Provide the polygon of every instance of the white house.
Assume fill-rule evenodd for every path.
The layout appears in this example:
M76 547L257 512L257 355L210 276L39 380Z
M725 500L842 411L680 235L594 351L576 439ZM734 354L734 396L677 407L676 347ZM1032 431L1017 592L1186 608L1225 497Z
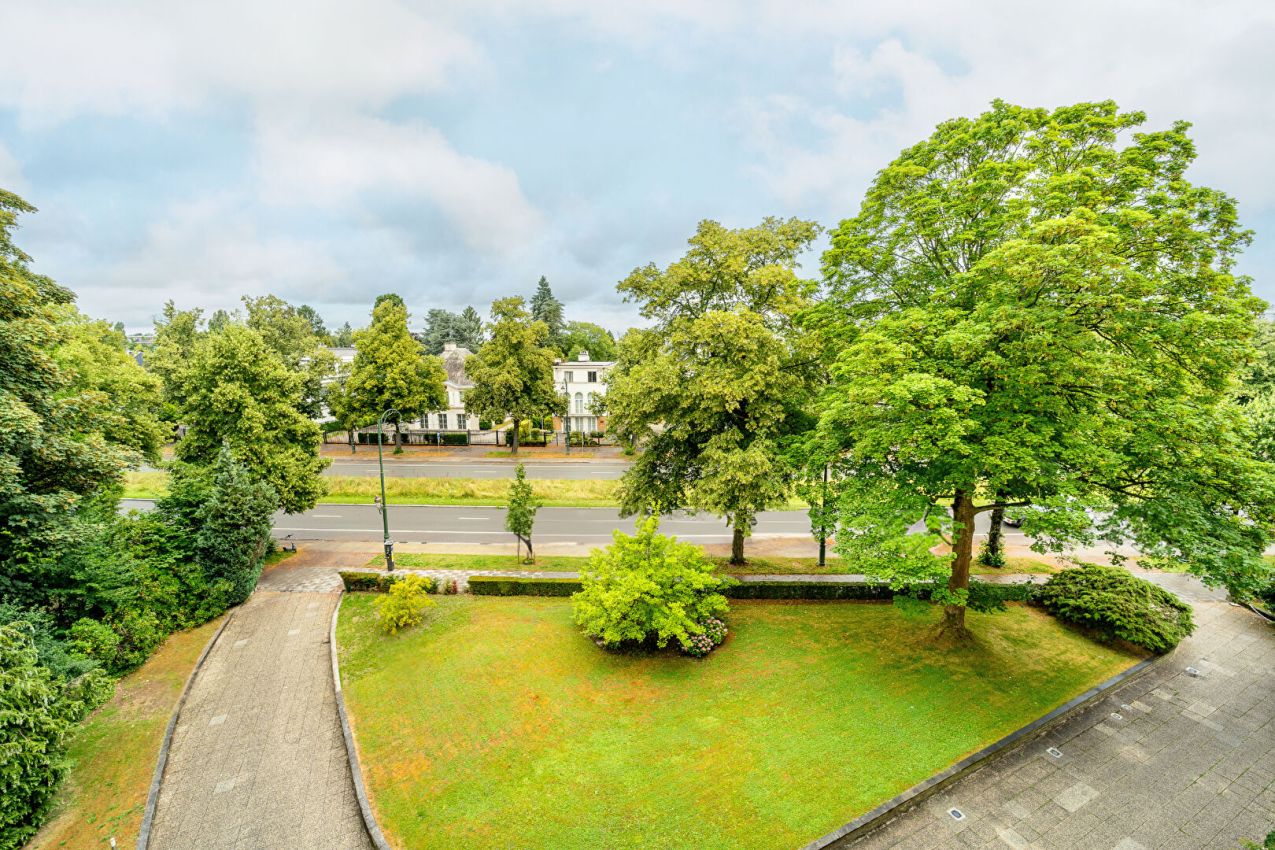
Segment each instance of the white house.
M590 359L588 351L581 351L575 360L554 362L554 379L558 390L567 396L568 406L567 424L571 432L605 431L605 416L600 416L594 412L594 401L605 395L605 374L615 365L614 361L597 361ZM566 430L561 417L554 417L554 430Z
M445 342L441 356L446 376L444 384L446 392L448 405L446 409L425 414L420 419L421 427L430 430L478 430L478 418L465 412L463 397L464 392L474 386L465 373L465 361L473 355L471 351L452 342Z

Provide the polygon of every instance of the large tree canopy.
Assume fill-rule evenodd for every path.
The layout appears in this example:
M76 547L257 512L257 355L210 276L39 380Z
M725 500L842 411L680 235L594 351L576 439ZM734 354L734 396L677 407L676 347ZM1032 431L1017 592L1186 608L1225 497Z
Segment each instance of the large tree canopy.
M522 421L565 411L565 400L558 394L553 377L554 350L549 347L549 327L529 315L520 296L496 300L492 305L490 337L481 350L465 363L466 374L475 386L465 393L465 410L482 418L500 422L512 418L511 443L513 454L518 452L518 430Z
M823 260L830 296L812 318L832 355L833 384L825 397L821 433L840 449L845 470L838 547L897 584L947 578L945 631L961 638L975 514L998 506L1037 508L1026 512L1023 529L1042 550L1101 540L1135 542L1145 554L1179 560L1207 581L1242 590L1264 569L1259 556L1275 520L1271 468L1250 458L1228 392L1235 368L1249 359L1254 318L1264 306L1232 271L1235 256L1248 240L1230 197L1184 179L1195 152L1184 122L1162 132L1126 134L1145 120L1108 102L1045 110L997 104L978 118L948 121L878 174L857 216L841 223ZM909 525L927 515L936 535L951 536L954 554L937 557L928 553L937 536L905 534ZM954 520L934 522L950 499Z
M57 352L73 335L65 318L71 310L74 295L48 278L30 271L28 256L11 240L18 214L35 210L16 195L0 189L0 506L0 563L6 567L0 578L0 596L30 561L67 542L71 529L68 519L84 502L117 486L124 469L137 458L130 439L118 444L100 429L97 416L105 403L97 388L58 362Z
M398 409L402 419L410 419L431 411L446 408L447 401L444 383L446 376L441 360L425 351L408 331L407 312L401 301L394 298L384 298L374 307L372 321L368 328L355 332L354 339L357 350L351 373L329 398L337 419L352 426L375 424L386 409ZM400 445L400 432L396 425L395 434L396 446Z
M299 410L304 384L301 374L291 370L257 331L240 324L229 324L219 331L208 333L198 339L184 368L174 376L181 401L180 414L188 430L176 449L179 460L201 466L213 466L224 445L229 447L235 460L244 465L255 479L267 483L277 492L281 506L290 513L311 509L324 490L319 474L328 463L318 457L319 427Z
M607 407L611 432L644 450L623 478L621 493L625 514L654 509L669 511L684 507L723 514L734 530L733 562L743 561L743 546L757 512L784 502L791 492L789 471L781 450L782 441L811 388L811 357L794 328L793 316L805 306L813 285L796 277L797 259L820 231L811 221L767 219L759 227L731 230L709 220L700 224L685 257L662 270L652 265L637 269L618 287L656 326L629 332L621 342L618 363L608 377Z

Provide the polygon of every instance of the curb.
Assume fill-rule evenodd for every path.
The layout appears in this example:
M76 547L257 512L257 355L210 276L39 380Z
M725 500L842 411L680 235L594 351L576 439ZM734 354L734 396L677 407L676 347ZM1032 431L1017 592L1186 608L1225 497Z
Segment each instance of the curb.
M349 766L357 799L366 830L374 846L379 850L391 850L376 820L367 795L357 751L350 726L343 696L336 640L336 627L345 592L342 590L332 615L330 629L329 642L334 688L334 694Z
M168 723L157 759L140 829L138 835L137 850L148 850L163 775L165 771L174 731L194 681L201 670L206 659L224 631L234 618L236 611L232 609L206 645L187 679Z
M1099 684L1027 725L1013 732L837 829L805 845L801 850L823 850L827 848L847 848L871 832L888 824L923 800L968 774L975 772L993 759L1006 754L1038 737L1103 697L1115 687L1135 680L1174 654L1170 653L1143 660L1121 673Z

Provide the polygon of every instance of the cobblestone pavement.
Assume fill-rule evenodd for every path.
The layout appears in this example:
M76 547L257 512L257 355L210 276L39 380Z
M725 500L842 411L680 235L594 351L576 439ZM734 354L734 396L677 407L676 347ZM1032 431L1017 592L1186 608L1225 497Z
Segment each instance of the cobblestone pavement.
M371 849L354 792L334 699L328 640L330 618L339 596L331 593L257 591L236 613L209 655L192 687L176 729L160 792L150 847L160 850L267 850L299 848Z
M859 850L950 848L1083 848L1087 850L1238 850L1242 838L1259 842L1275 825L1275 629L1253 613L1221 601L1184 576L1159 576L1154 579L1195 604L1197 630L1169 659L1054 730L926 800L888 826L850 845ZM949 813L954 807L965 816L959 822Z

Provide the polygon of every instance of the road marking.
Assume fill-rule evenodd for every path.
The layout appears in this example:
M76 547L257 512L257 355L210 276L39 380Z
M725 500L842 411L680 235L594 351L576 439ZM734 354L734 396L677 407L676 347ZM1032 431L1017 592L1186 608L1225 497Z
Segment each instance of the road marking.
M489 517L473 517L461 516L457 518L460 520L477 521L485 521L491 518Z

